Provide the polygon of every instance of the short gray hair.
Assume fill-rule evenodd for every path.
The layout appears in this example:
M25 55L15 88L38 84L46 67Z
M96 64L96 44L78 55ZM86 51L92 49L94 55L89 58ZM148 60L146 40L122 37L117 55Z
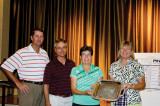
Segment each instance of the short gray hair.
M63 39L60 39L56 40L54 44L54 48L56 48L56 44L60 42L62 42L66 44L67 46L67 41Z

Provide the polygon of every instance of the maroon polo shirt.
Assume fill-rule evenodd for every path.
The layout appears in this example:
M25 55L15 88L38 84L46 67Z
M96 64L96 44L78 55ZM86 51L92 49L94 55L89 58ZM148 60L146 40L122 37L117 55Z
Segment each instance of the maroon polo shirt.
M68 96L72 94L71 89L70 76L71 70L74 66L75 68L75 63L71 60L66 59L66 61L65 65L62 64L57 58L57 57L52 60L52 61L48 63L45 69L44 75L43 84L48 84L49 86L49 94L58 95L64 95Z

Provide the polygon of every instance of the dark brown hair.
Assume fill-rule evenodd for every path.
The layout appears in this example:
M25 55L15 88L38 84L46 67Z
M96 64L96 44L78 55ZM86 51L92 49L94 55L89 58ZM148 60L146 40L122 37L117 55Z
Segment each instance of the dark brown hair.
M93 55L93 51L92 47L88 46L83 46L80 50L80 56L81 56L83 51L89 51L91 53L91 57Z
M44 30L40 28L34 28L31 33L30 35L33 36L36 30L37 31L43 32L43 36L44 34Z

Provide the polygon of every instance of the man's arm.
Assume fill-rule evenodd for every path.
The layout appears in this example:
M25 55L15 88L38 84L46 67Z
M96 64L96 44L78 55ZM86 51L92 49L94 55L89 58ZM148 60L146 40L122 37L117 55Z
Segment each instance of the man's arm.
M3 68L2 69L8 77L10 79L14 82L19 89L20 89L21 93L23 92L24 94L29 93L29 89L30 90L28 86L20 82L13 74L13 73Z
M51 106L49 99L49 85L48 84L44 84L43 87L45 100L46 106Z

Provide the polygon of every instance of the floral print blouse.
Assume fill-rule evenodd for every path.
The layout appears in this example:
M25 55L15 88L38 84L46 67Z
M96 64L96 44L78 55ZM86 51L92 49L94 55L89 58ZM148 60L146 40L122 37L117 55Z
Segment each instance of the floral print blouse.
M143 77L144 75L145 77L144 70L144 69L142 65L137 62L132 60L132 58L130 58L130 61L129 59L127 63L123 68L121 65L121 59L120 59L117 61L111 64L109 73L110 77L111 77L115 80L120 81L123 83L127 83L132 85L137 84L138 84L138 79ZM127 91L127 104L133 105L134 104L140 104L141 102L140 93L139 95L139 90L129 89Z

